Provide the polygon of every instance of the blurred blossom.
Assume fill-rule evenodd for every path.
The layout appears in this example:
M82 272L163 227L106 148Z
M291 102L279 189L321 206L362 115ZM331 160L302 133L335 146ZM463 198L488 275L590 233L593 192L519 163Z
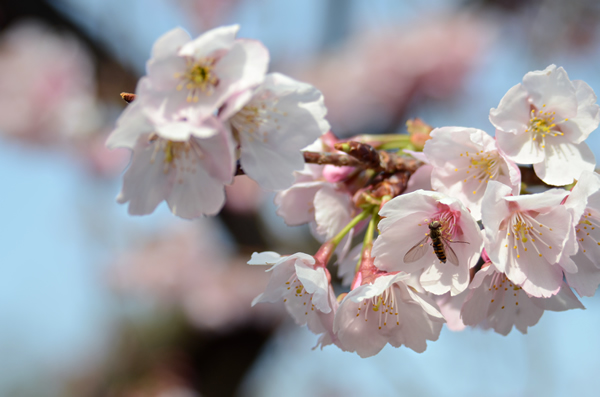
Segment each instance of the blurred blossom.
M75 38L64 33L59 33L38 22L29 21L18 24L6 31L0 39L0 132L9 137L38 144L58 143L73 137L89 134L95 131L102 122L96 107L93 65L89 55L83 47Z
M250 322L271 324L283 312L272 308L250 307L252 300L263 291L270 275L250 269L245 265L246 259L233 259L225 254L227 247L219 241L214 232L215 224L206 218L196 222L180 224L178 228L168 231L161 237L147 244L144 248L127 253L118 259L110 274L110 281L118 289L126 293L141 293L153 296L164 302L179 306L191 323L201 328L218 329L239 325Z
M202 30L207 30L221 24L226 17L238 4L240 0L177 0L177 4L182 8L185 13L185 15L191 23Z
M312 84L322 91L328 111L328 118L334 131L346 135L364 132L367 128L371 130L384 129L400 115L413 97L418 94L436 97L448 97L462 85L462 80L475 63L485 45L491 37L492 26L468 17L444 15L438 16L428 15L410 25L399 28L389 28L375 32L361 32L352 37L339 50L325 55L310 65L304 65L297 77Z
M245 175L240 175L235 177L233 183L225 186L227 200L225 204L226 209L235 213L242 214L255 213L267 195L265 193L256 182Z

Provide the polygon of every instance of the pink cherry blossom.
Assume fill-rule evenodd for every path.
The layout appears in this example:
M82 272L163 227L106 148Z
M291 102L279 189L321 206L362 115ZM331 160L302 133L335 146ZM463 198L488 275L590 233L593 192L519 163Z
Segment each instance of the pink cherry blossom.
M329 281L330 277L326 268L316 262L315 257L302 253L298 253L287 256L281 256L274 252L253 253L248 265L271 265L267 272L271 272L271 277L265 291L254 299L252 305L263 302L273 303L283 301L287 310L298 325L307 325L312 332L318 335L322 334L319 340L321 347L338 341L332 331L334 315L338 305L335 295Z
M208 119L199 125L183 120L176 119L154 123L145 113L142 103L134 102L121 116L117 122L117 127L108 139L107 147L125 147L133 150L132 162L124 176L123 188L117 199L121 203L129 202L129 213L133 215L151 214L159 203L165 200L174 214L188 219L208 214L216 214L222 207L225 200L224 185L232 181L234 169L233 144L230 134L216 118Z
M571 258L578 270L576 274L565 273L567 282L582 296L593 296L600 283L600 176L594 172L583 171L577 183L563 204L572 213L573 225L572 230L575 234L575 247L576 255Z
M569 230L572 226L571 213L560 204L568 192L561 189L554 189L541 193L522 196L512 196L512 188L495 181L490 181L482 205L483 223L485 227L485 246L492 263L514 283L520 286L530 295L536 297L549 297L559 292L563 278L563 270L568 273L577 273L577 267L563 254L563 250L573 244L573 233Z
M268 275L250 268L238 259L229 257L225 245L214 233L215 223L210 219L206 218L198 221L181 223L167 227L160 235L153 236L140 247L127 251L116 259L115 264L109 270L109 283L125 295L141 295L145 298L153 298L159 302L174 305L182 310L191 323L200 328L231 330L235 326L247 323L257 323L278 321L284 311L276 308L250 307L252 300L268 280Z
M469 288L469 293L461 310L462 321L467 325L491 328L503 335L507 335L511 330L513 325L523 334L527 333L527 328L536 324L542 316L544 310L561 311L577 308L585 309L568 286L562 281L559 293L549 298L541 298L530 296L519 286L515 284L503 273L499 271L492 263L488 262L476 274Z
M340 232L360 211L354 204L352 200L352 192L347 185L342 182L332 183L325 178L325 166L313 164L306 164L302 170L295 172L296 182L289 188L277 193L274 201L278 208L276 213L283 218L287 225L294 226L309 223L312 235L321 242L328 241ZM350 247L353 234L353 229L342 241L337 248L338 261L342 261ZM319 140L310 146L310 150L319 151L323 150L323 142Z
M518 166L504 155L498 148L494 139L483 131L474 128L452 127L435 128L430 134L432 138L425 145L424 152L433 168L431 176L431 182L433 189L459 199L471 212L475 219L481 219L481 202L489 180L496 180L512 187L514 195L519 193L521 178Z
M269 58L268 51L259 41L234 38L240 26L232 25L213 29L193 40L182 28L174 29L160 37L153 46L151 59L147 63L147 70L151 88L164 100L156 109L168 113L180 111L189 118L193 113L200 121L213 115L229 98L258 85L263 81L267 69Z
M461 309L467 296L468 296L468 289L457 295L453 296L449 293L443 294L445 295L434 296L434 300L438 306L440 311L444 317L448 329L455 332L463 331L467 327L461 319Z
M403 271L407 273L423 272L419 280L426 291L440 295L450 291L454 296L467 288L469 280L469 269L476 265L483 245L479 225L459 200L447 196L441 193L419 190L414 192L396 197L384 205L379 213L383 218L379 224L380 234L374 244L372 254L375 258L375 266L386 271ZM441 236L448 260L444 263L438 258L430 244L430 225L435 221L440 223ZM420 255L409 260L410 252L420 251ZM452 251L456 257L452 260Z
M524 77L522 83L513 86L502 99L498 107L490 111L490 120L497 129L496 134L498 145L514 162L525 164L534 164L535 173L546 183L552 185L565 185L571 183L583 170L592 171L595 166L595 158L589 147L583 142L600 124L600 107L596 103L596 95L588 84L579 80L571 81L563 68L550 65L545 70L529 72Z
M82 43L72 36L63 31L59 32L39 22L28 21L10 25L8 29L4 30L0 39L0 133L11 138L42 145L67 143L74 138L91 137L102 127L102 119L96 99L95 74L90 55Z
M410 177L408 181L406 189L404 193L408 193L413 192L417 190L432 190L431 180L431 176L433 169L433 167L428 159L423 152L418 152L404 149L404 152L410 155L420 161L425 163L417 169Z
M244 172L267 190L281 190L290 187L294 181L293 172L303 170L304 160L301 149L312 143L331 128L325 118L326 110L321 93L309 84L301 83L279 73L268 74L262 85L252 92L248 102L236 99L232 104L227 104L219 115L222 120L228 119L239 142L240 148L240 162Z
M430 340L434 341L438 339L444 320L432 298L422 293L417 292L414 288L405 283L411 277L402 273L381 275L375 278L374 282L361 285L353 290L344 298L337 311L334 322L334 331L339 339L344 350L355 352L364 358L375 355L388 343L396 348L404 345L419 353L425 351L427 346L426 341Z

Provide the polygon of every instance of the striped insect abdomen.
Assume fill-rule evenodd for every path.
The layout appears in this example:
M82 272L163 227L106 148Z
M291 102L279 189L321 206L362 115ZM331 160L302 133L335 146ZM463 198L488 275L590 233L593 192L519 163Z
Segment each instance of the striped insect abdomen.
M442 263L446 263L446 256L443 244L441 238L437 237L439 238L432 238L432 244L434 251L434 252L438 258Z

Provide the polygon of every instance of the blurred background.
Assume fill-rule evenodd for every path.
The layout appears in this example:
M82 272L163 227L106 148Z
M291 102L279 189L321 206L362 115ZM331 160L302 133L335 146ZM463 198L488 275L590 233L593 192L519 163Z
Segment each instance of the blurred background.
M446 329L424 354L387 347L377 356L365 360L331 346L312 351L317 338L306 329L295 326L280 305L260 305L250 309L250 301L263 290L268 278L262 270L244 265L253 251L274 250L284 254L315 251L317 246L305 227L287 228L275 214L271 194L261 192L252 181L240 178L228 189L228 203L219 216L188 222L173 217L163 205L151 216L132 217L115 200L129 156L127 151L108 151L103 144L125 104L118 95L123 91L133 92L157 37L178 25L195 35L222 24L241 23L240 36L262 40L271 52L271 69L311 83L323 92L334 134L345 137L361 133L403 132L406 119L420 117L433 126L460 125L493 132L487 116L510 87L520 82L525 73L554 63L565 68L572 79L582 79L600 91L600 4L595 0L287 0L1 0L0 5L0 204L0 396L137 396L184 397L207 396L467 396L596 395L600 389L600 337L600 303L597 298L582 299L587 311L547 312L527 336L514 331L506 337L487 331L469 329L458 333ZM587 141L600 159L600 133L594 132Z

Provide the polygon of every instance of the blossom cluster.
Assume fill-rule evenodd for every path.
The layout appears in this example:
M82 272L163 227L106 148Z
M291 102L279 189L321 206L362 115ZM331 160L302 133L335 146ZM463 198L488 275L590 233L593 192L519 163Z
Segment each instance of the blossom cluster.
M538 322L543 312L584 308L571 289L581 296L592 296L600 284L600 217L600 175L594 172L595 158L584 141L600 124L600 110L593 91L584 81L571 81L563 68L552 65L542 71L527 72L522 82L511 88L490 115L496 138L479 129L464 127L431 128L419 120L408 122L409 135L358 136L341 142L329 130L322 96L316 88L279 74L265 75L269 55L259 42L234 38L238 26L213 29L193 41L179 28L158 39L148 63L148 75L140 79L134 103L123 113L107 144L131 148L134 154L118 201L129 202L130 214L148 214L164 199L175 214L187 218L218 212L224 201L223 187L242 171L266 189L276 190L277 213L289 225L309 224L313 235L324 244L314 255L303 253L283 256L275 252L253 253L249 265L268 265L271 278L264 292L252 302L282 302L295 321L318 335L320 347L332 344L365 357L375 355L387 344L425 351L428 340L437 341L444 323L456 331L474 325L506 335L515 327L523 333ZM335 254L339 281L332 277L330 263ZM347 291L336 295L333 285L340 282ZM353 247L355 236L365 236Z
M141 215L151 213L164 199L174 214L187 219L218 213L225 203L224 186L232 183L239 162L245 173L267 190L277 190L289 187L294 179L293 172L302 169L304 161L300 150L329 130L329 124L324 118L326 111L321 93L313 87L278 73L267 74L269 55L267 50L259 41L235 38L240 26L234 25L214 29L193 40L184 30L177 28L160 37L154 45L151 58L147 63L147 76L141 78L136 89L135 101L124 111L107 142L108 147L124 147L133 150L132 161L124 177L124 184L117 200L122 203L129 202L129 214Z

